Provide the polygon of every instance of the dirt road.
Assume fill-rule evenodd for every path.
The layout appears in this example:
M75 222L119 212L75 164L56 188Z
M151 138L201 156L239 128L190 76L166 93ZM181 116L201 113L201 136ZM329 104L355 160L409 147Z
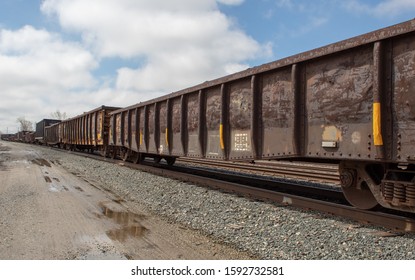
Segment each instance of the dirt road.
M0 141L0 259L245 259L249 256L214 241L193 231L165 221L148 213L133 213L129 211L131 202L120 199L116 194L110 193L98 185L84 180L81 174L70 174L58 163L42 157L37 147L25 144L5 142Z

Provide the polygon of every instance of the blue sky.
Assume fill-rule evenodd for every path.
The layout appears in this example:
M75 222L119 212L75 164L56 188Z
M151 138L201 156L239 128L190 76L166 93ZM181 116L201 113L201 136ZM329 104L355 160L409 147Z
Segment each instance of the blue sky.
M412 19L415 13L415 0L312 0L127 0L0 0L0 131L14 133L18 130L17 117L24 117L34 123L44 118L49 118L52 112L59 110L73 116L102 105L127 106L228 74L375 30Z

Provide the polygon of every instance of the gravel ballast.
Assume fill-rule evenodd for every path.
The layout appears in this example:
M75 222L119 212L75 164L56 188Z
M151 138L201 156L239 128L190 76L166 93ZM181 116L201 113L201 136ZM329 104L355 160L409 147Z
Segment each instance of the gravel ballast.
M69 171L89 181L95 181L126 200L132 202L140 208L182 225L199 231L234 247L247 252L260 259L406 259L410 260L415 259L415 235L409 234L398 236L393 235L385 237L385 229L359 225L351 221L319 213L303 211L290 207L256 201L174 180L131 169L123 166L87 158L64 152L44 148L40 149L44 158L61 165Z

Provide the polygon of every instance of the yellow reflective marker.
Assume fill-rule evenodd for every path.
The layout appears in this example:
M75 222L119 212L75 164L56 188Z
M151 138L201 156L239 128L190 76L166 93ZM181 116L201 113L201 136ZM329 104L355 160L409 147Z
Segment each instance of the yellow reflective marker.
M383 145L383 141L381 131L381 104L378 102L374 103L373 104L373 130L374 144L375 146L379 146Z
M167 146L169 146L168 137L168 128L166 128L165 131L165 142Z
M223 124L220 124L220 128L219 132L220 136L220 146L223 151L225 147L224 142L223 126Z

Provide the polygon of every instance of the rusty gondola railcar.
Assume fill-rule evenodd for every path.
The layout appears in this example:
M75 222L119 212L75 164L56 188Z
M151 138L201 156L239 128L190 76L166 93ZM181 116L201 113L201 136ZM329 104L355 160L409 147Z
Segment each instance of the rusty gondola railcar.
M24 142L27 143L31 144L35 143L35 132L31 131L27 133L24 136Z
M45 128L44 139L44 143L49 146L61 146L62 140L62 130L63 124L62 122L58 122L46 127Z
M336 162L340 164L340 177L343 191L350 203L360 208L369 209L379 204L386 207L415 213L415 19L403 23L303 53L211 81L152 100L111 112L110 145L114 153L121 152L124 158L132 157L136 162L145 157L152 157L157 161L164 158L170 163L181 156L227 160L284 159Z
M70 119L62 121L60 128L60 144L64 148L74 150L88 150L93 151L97 150L105 154L108 142L109 118L109 113L120 108L116 107L102 106L95 109Z
M40 144L42 144L41 145L45 143L44 139L45 135L45 128L52 125L53 124L61 122L61 120L53 119L44 119L36 123L35 138L35 143Z
M17 134L0 134L0 139L6 141L15 141L16 135Z
M16 133L16 139L15 141L26 143L31 143L32 139L34 135L32 131L20 131Z
M169 148L172 147L172 140L169 141L167 118L167 104L154 104L148 107L133 106L117 110L110 113L110 120L109 143L111 148L110 155L114 156L119 155L125 160L129 159L134 162L138 162L142 160L146 157L151 157L157 162L164 158L169 164L173 164L177 156L183 156L185 153L177 154Z

